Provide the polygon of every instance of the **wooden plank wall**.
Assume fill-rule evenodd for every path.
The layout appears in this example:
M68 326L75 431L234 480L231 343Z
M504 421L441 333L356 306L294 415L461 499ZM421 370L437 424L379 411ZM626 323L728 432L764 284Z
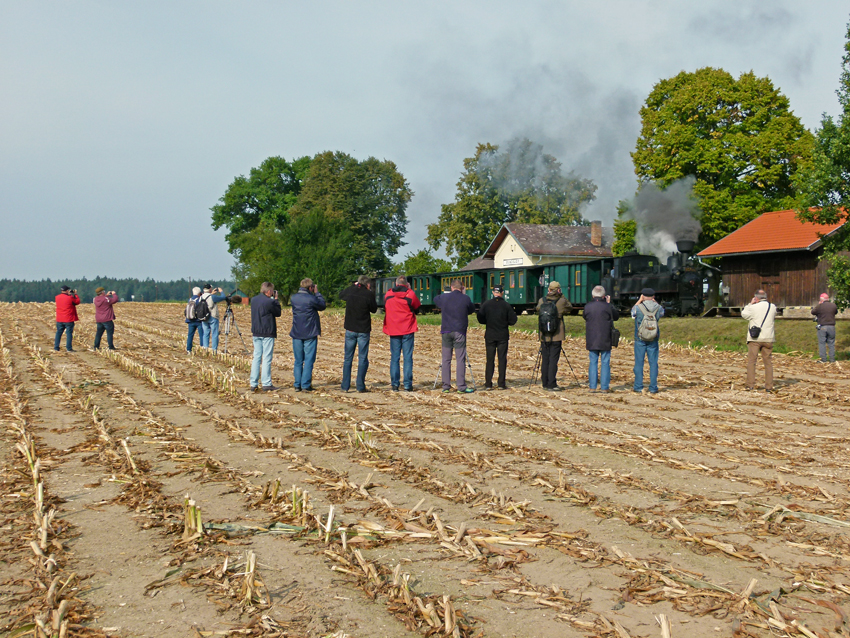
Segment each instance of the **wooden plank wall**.
M723 283L731 288L727 304L731 306L743 306L750 302L756 289L764 289L768 294L768 300L780 307L817 305L820 292L826 291L826 264L818 260L820 252L797 251L785 253L772 253L761 255L745 255L722 258Z

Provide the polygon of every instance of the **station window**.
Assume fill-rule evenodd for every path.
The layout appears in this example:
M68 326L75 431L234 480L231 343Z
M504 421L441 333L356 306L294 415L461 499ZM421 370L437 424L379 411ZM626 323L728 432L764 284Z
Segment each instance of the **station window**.
M509 283L510 288L514 288L515 286L515 275L514 271L512 271L508 274L510 274L510 285Z

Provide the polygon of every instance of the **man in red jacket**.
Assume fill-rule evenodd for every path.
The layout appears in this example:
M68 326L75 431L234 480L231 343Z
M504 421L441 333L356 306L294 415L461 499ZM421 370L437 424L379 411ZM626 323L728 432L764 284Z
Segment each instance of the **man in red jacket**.
M66 351L73 352L72 344L74 324L78 319L76 307L80 303L80 299L75 290L71 290L68 286L62 285L60 294L55 297L56 311L56 331L54 343L54 350L59 352L62 333L66 331Z
M390 336L390 374L392 390L398 392L400 383L399 357L403 351L404 363L404 391L413 391L413 361L414 335L418 328L415 312L419 309L421 302L410 288L405 276L399 276L396 281L396 286L386 293L383 332Z
M95 319L97 327L93 348L98 351L103 333L106 332L108 347L109 350L116 350L113 341L115 315L112 306L120 301L119 300L115 291L106 292L103 287L98 287L93 302L95 306Z

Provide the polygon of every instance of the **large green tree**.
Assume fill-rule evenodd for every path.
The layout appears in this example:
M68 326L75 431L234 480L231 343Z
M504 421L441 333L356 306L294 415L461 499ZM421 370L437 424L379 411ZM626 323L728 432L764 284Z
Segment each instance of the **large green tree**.
M230 184L219 202L211 208L213 229L224 227L228 230L226 237L231 253L236 249L236 241L239 236L256 228L264 221L282 229L289 220L289 209L296 203L304 179L311 162L309 157L298 158L290 162L279 156L266 158L260 166L251 169L248 177L239 176Z
M262 281L271 281L288 297L302 278L309 277L321 283L322 290L332 298L346 282L360 274L382 274L392 267L391 258L401 246L407 223L406 208L412 196L408 183L392 162L373 158L360 161L344 153L324 152L312 158L303 158L291 164L277 157L268 159L257 169L252 169L250 178L237 177L213 211L213 227L227 226L230 250L237 259L233 271L238 284L247 292L256 293Z
M722 69L705 68L692 72L684 72L656 84L640 111L642 126L635 152L631 154L640 183L654 182L662 188L686 176L695 177L694 191L702 211L702 231L698 245L703 247L720 239L766 211L792 207L796 201L793 177L801 163L811 155L812 137L790 109L788 99L775 88L769 79L756 77L752 72L744 73L737 79Z
M848 220L850 213L850 22L847 29L841 76L837 92L841 110L836 120L824 113L820 128L817 132L811 161L805 164L797 177L800 193L800 206L798 218L821 224L833 224ZM846 251L850 251L850 224L846 224L839 231L825 241L824 259L829 263L827 274L829 285L835 295L836 303L843 308L850 306L850 261Z
M361 162L342 152L323 152L313 158L301 192L291 211L293 218L312 212L319 212L329 220L342 220L353 235L352 249L357 267L364 272L384 273L392 267L391 259L403 244L407 223L406 208L413 194L408 183L393 162L372 157Z
M481 255L488 246L502 224L510 222L526 223L575 225L583 223L579 207L595 198L596 185L572 173L564 174L561 163L554 157L542 152L542 146L527 139L517 139L508 143L504 149L492 144L479 144L473 157L465 159L454 202L442 206L438 221L428 226L428 243L434 250L445 244L447 253L459 266Z

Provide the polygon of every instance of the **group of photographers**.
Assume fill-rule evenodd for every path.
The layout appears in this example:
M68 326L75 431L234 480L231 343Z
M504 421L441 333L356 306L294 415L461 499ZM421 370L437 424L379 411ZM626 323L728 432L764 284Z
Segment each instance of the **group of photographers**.
M390 339L390 382L393 391L413 391L413 353L420 301L403 275L385 295L383 329ZM475 392L466 384L468 320L475 308L459 278L433 300L441 312L441 375L443 392L451 392L451 362L454 354L456 388L459 393ZM370 277L363 275L338 295L346 304L342 391L350 391L354 352L358 351L358 367L355 385L357 392L370 392L365 383L371 334L371 316L378 308ZM293 315L290 333L294 358L294 390L312 392L312 375L321 328L320 313L327 305L313 280L305 278L290 299ZM611 352L620 338L615 324L620 315L602 286L596 286L582 313L586 326L586 348L589 354L588 385L592 391L610 392ZM271 365L277 333L276 320L283 311L273 284L264 281L259 294L251 299L251 327L254 350L250 381L251 390L277 390L271 379ZM556 381L565 333L563 317L573 309L555 280L537 304L540 347L538 362L543 390L561 391ZM664 316L664 307L655 300L655 290L645 287L630 312L634 320L634 392L644 392L644 362L649 362L649 394L658 393L659 319ZM497 388L505 390L509 328L517 322L516 312L504 298L504 288L498 284L492 288L493 297L482 304L476 313L479 323L485 326L485 390L492 390L496 358L498 362ZM748 321L747 389L754 390L757 359L762 358L765 371L765 391L773 391L772 351L775 338L774 328L777 309L759 289L740 315ZM216 351L219 345L220 315L218 304L239 300L208 284L193 288L184 316L188 328L186 351L191 352L196 331L201 346ZM824 292L812 312L817 321L820 361L835 362L835 321L838 308ZM63 332L66 337L66 351L73 352L73 332L80 298L75 291L64 285L56 298L56 330L53 350L59 351ZM94 300L97 329L93 346L96 351L105 332L109 350L115 350L113 339L117 294L98 286ZM399 363L403 357L403 375Z

